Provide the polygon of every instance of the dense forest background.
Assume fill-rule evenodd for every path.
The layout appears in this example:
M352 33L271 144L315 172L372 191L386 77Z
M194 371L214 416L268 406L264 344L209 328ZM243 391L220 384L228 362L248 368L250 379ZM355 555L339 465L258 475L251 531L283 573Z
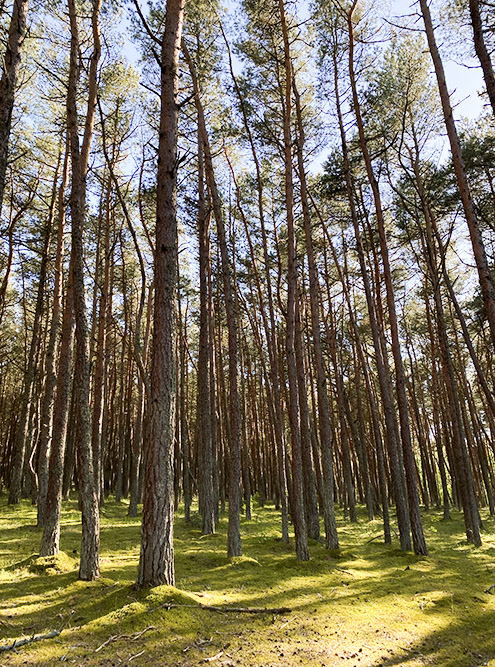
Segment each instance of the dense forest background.
M280 535L286 542L294 529L297 558L309 560L308 539L320 540L320 515L327 549L339 549L336 512L355 523L357 504L365 504L368 518L382 517L385 543L396 533L402 549L426 555L429 541L422 528L421 508L437 508L447 520L452 506L462 508L468 542L482 544L481 506L495 514L495 294L493 284L495 241L495 81L491 59L495 42L493 3L476 0L392 7L370 2L247 0L229 6L196 0L183 3L54 2L18 0L1 3L2 73L0 88L0 478L13 506L26 494L37 504L42 556L59 552L61 501L78 489L83 520L80 577L98 577L98 513L109 493L129 500L129 514L134 517L145 494L139 584L174 583L172 532L174 506L184 503L186 519L199 510L203 534L213 533L220 514L228 510L228 555L241 555L240 512L250 516L252 500L275 503L280 512ZM466 121L452 107L442 61L467 62L481 71L477 118ZM166 258L166 274L159 269L161 255Z

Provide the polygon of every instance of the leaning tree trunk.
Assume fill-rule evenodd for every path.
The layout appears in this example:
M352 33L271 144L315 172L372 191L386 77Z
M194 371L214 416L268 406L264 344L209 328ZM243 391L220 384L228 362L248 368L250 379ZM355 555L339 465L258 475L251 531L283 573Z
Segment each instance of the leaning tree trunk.
M480 9L480 4L479 0L469 0L469 8L473 30L473 39L476 53L480 62L482 69L488 96L494 114L495 116L495 76L491 59L483 34L483 27Z
M454 169L466 220L468 227L482 295L489 327L492 344L495 348L495 291L486 253L470 189L462 156L460 143L454 119L442 61L440 55L436 41L430 12L426 0L420 0L420 4L425 26L429 48L436 75L446 128L451 150Z
M57 382L56 367L57 340L59 334L62 293L62 279L65 220L65 205L64 201L68 180L68 148L67 146L62 173L62 180L58 189L57 200L57 242L55 264L55 277L53 293L52 311L48 341L46 350L45 373L45 383L40 420L39 455L39 467L38 471L39 485L39 492L37 514L37 525L43 528L45 520L45 511L48 488L48 481L50 454L53 432L53 413L55 390Z
M175 344L176 328L176 303L178 252L176 206L177 170L178 80L178 68L185 0L167 0L164 30L161 45L161 101L158 157L156 234L154 266L154 280L155 298L154 302L152 359L149 414L148 419L148 442L145 454L143 513L140 557L137 582L139 588L164 584L173 585L175 581L173 539L174 499L174 477L173 470L176 388Z
M344 168L347 192L356 242L356 248L365 294L376 360L376 365L382 401L386 433L386 440L391 468L401 549L406 550L411 550L410 523L407 508L407 501L403 481L403 474L394 422L395 418L395 410L390 385L388 369L382 354L378 321L365 259L363 244L355 202L352 178L345 131L340 103L336 57L334 53L334 83L337 106L337 112L344 162ZM374 430L378 451L381 458L381 436L378 424L374 421ZM372 393L370 392L370 406L375 407ZM381 485L384 502L386 495L381 479ZM390 536L389 529L385 531L386 542ZM368 381L367 386L370 391L369 374L367 374Z
M371 159L365 134L364 127L357 90L354 67L354 35L353 14L356 4L355 2L347 17L347 21L349 37L349 73L350 77L354 110L358 128L359 140L369 182L372 190L379 236L380 247L383 265L383 276L385 284L391 339L392 352L394 360L397 398L402 446L412 535L415 554L427 555L427 548L423 530L419 506L419 498L416 480L416 473L405 389L405 374L402 360L394 293L384 218L379 187L373 171Z

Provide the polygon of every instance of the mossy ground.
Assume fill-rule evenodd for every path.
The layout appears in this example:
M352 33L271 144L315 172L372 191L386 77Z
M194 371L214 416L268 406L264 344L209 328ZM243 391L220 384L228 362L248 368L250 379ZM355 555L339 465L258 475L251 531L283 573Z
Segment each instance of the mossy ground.
M279 516L272 507L255 508L251 522L242 521L244 557L229 560L226 555L226 519L222 519L217 535L202 537L197 517L187 526L180 512L176 519L175 536L177 588L164 587L138 592L133 589L139 552L139 519L126 518L127 505L107 502L103 510L101 529L101 579L90 583L77 581L80 519L75 500L64 504L61 543L64 555L50 563L32 557L39 548L40 532L35 526L35 510L25 502L10 508L3 497L0 501L0 647L15 639L62 628L61 636L22 647L15 651L0 653L0 665L147 665L191 666L202 664L249 667L354 665L379 667L431 665L466 667L495 664L495 595L483 591L495 583L495 520L483 515L485 529L480 550L466 545L460 513L447 523L434 511L423 514L430 555L425 558L399 552L396 543L389 548L381 542L379 521L367 522L362 514L358 524L339 523L341 553L329 553L319 543L311 543L311 562L297 563L292 546L279 541ZM199 606L291 607L291 612L283 615L255 615L211 612Z

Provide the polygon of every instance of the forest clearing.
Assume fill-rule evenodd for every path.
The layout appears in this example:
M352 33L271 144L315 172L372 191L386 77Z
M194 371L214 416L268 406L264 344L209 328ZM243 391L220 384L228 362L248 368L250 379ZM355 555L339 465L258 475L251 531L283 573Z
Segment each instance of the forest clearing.
M495 593L485 591L495 584L495 520L483 517L486 533L482 549L466 545L459 511L447 522L433 509L422 516L431 551L427 557L401 552L395 539L392 547L381 543L380 521L367 522L363 507L357 524L338 522L342 545L340 552L328 552L321 543L311 541L311 561L300 563L295 557L292 546L280 541L275 508L255 506L252 519L240 522L246 555L232 559L225 555L226 521L223 517L216 535L202 535L197 513L187 525L180 511L175 524L176 587L162 586L138 593L133 586L139 554L139 520L126 517L126 503L106 502L101 516L101 579L90 583L77 580L77 561L80 538L79 514L75 500L63 505L60 560L32 558L40 539L35 510L26 503L9 509L2 498L0 508L0 665L158 665L191 667L202 664L248 667L294 666L323 667L338 665L377 667L439 665L443 667L469 667L495 664ZM1 650L15 639L49 632L61 629L60 635L7 652ZM230 608L275 609L277 613L255 614L221 611ZM201 606L217 607L219 611L204 610Z

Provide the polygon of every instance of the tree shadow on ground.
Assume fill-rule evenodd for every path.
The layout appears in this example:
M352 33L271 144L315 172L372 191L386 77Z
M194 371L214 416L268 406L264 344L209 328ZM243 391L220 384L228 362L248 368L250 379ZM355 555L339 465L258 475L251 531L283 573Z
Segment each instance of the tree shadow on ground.
M279 517L273 508L256 509L252 522L242 521L244 558L226 558L226 520L222 518L217 535L201 536L196 517L189 525L179 516L175 528L177 590L166 587L140 592L133 589L139 553L140 518L128 519L125 504L107 503L102 514L101 549L102 580L90 583L77 581L77 551L79 540L77 507L72 501L65 508L62 545L74 559L74 572L38 576L23 570L0 572L0 623L5 639L64 626L61 637L23 648L18 655L9 654L9 664L55 665L61 660L87 665L138 664L197 666L202 659L221 652L225 659L244 667L340 664L378 666L437 664L464 667L481 664L493 656L494 596L482 592L495 581L493 519L486 520L486 544L478 551L464 543L460 515L451 522L441 522L437 513L425 514L425 526L431 555L425 559L379 543L380 523L338 524L342 550L330 554L321 543L311 542L312 561L300 563L295 559L293 542L285 544L278 537ZM25 528L34 518L32 507L13 512L0 504L0 553L4 563L12 565L13 554L20 560L33 552L33 544L38 544L40 533ZM214 613L200 606L290 607L291 612L282 616L271 614Z

